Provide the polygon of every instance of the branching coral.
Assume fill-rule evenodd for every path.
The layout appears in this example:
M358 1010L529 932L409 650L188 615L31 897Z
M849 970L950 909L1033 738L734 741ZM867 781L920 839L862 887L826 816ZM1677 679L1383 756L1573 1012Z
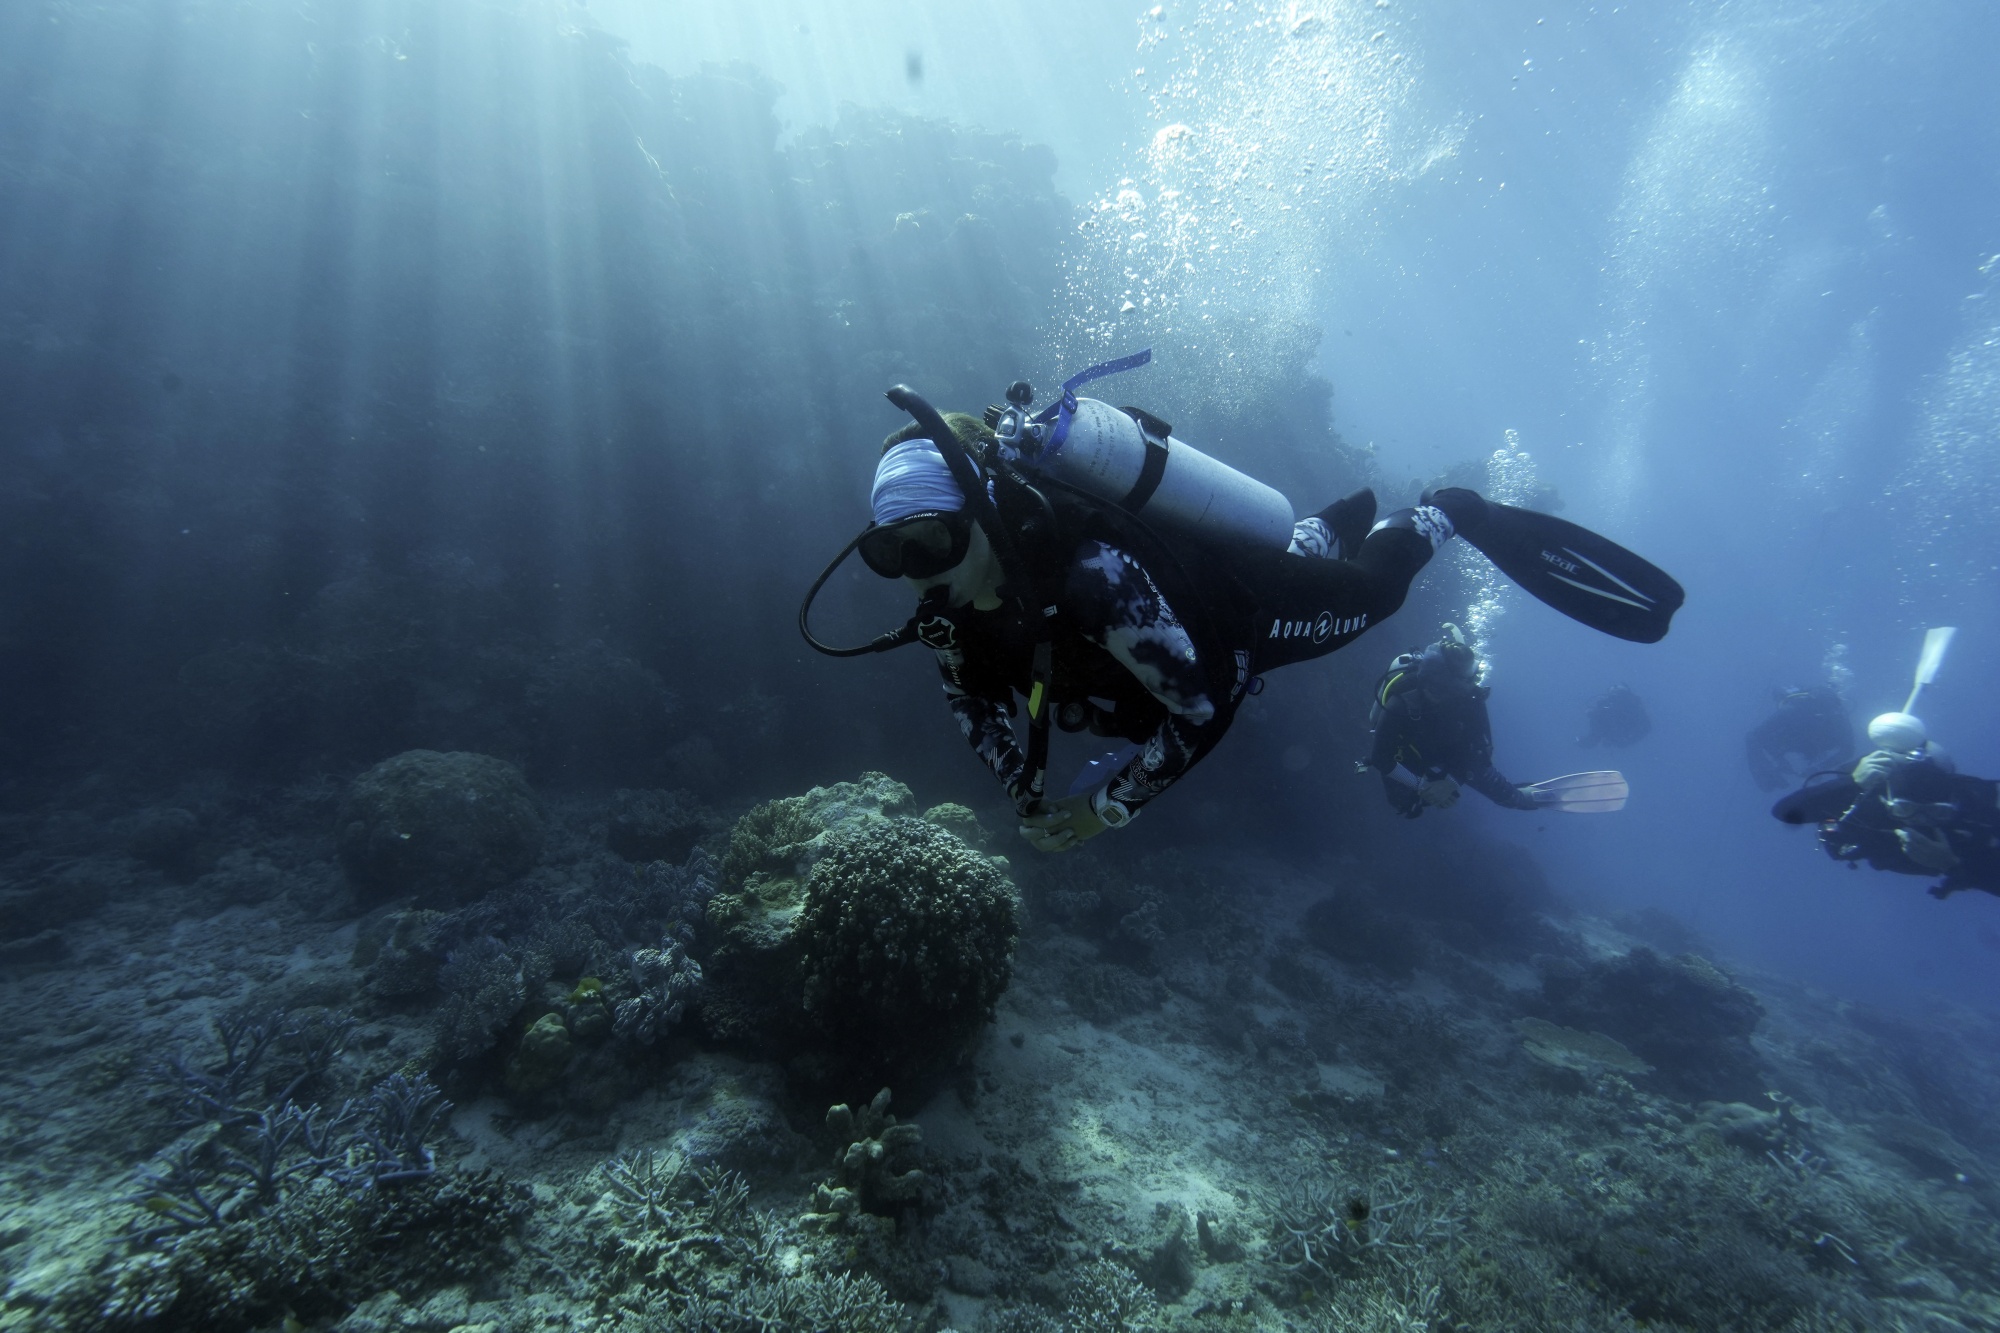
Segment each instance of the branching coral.
M414 1079L392 1073L363 1097L329 1113L316 1106L302 1107L288 1099L230 1121L215 1121L203 1136L182 1141L142 1175L142 1188L129 1199L143 1206L150 1220L140 1233L146 1240L211 1227L266 1212L308 1182L324 1178L346 1189L393 1185L433 1175L436 1160L426 1141L452 1106L423 1074Z
M1433 1247L1449 1243L1463 1226L1457 1201L1450 1196L1422 1188L1401 1174L1384 1174L1364 1189L1339 1189L1330 1181L1305 1181L1270 1201L1272 1258L1307 1284L1353 1274L1368 1263L1411 1264Z
M715 1330L719 1333L820 1333L824 1330L896 1333L907 1326L907 1313L872 1277L845 1274L818 1265L797 1234L750 1206L748 1186L740 1175L710 1167L692 1167L678 1154L638 1151L608 1161L597 1172L605 1187L598 1207L606 1220L606 1253L617 1273L637 1284L620 1301L635 1313L619 1326L633 1333L688 1329Z

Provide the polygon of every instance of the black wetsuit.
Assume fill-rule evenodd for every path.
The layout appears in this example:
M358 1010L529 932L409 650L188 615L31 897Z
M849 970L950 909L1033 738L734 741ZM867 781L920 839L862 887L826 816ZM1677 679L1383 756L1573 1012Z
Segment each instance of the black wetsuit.
M1820 685L1781 693L1776 710L1746 734L1746 758L1753 778L1762 790L1775 791L1816 770L1833 767L1852 757L1853 733L1844 704L1832 686Z
M1536 809L1534 800L1493 766L1491 729L1485 702L1491 689L1467 681L1457 682L1436 698L1419 682L1417 667L1412 665L1392 668L1377 687L1373 744L1367 765L1381 772L1386 797L1399 814L1415 819L1423 808L1416 788L1393 777L1398 765L1423 779L1450 777L1505 807L1527 810Z
M1052 706L1063 727L1127 739L1144 748L1110 783L1109 795L1134 812L1188 772L1222 738L1253 678L1268 670L1334 652L1401 607L1411 581L1452 531L1438 510L1423 507L1394 513L1365 538L1351 560L1277 552L1223 556L1184 548L1171 554L1152 547L1149 538L1105 516L1066 523L1068 558L1063 563L1055 599ZM968 741L1019 806L1025 801L1026 759L1014 733L1014 695L1031 689L1034 638L1015 609L980 611L967 607L945 609L926 622L922 639L935 649L951 709Z
M1895 873L1942 878L1930 891L1937 897L1972 888L2000 896L2000 782L1956 773L1948 763L1928 758L1910 758L1897 763L1884 781L1865 790L1844 774L1808 786L1778 802L1772 813L1788 823L1817 822L1821 847L1834 859ZM1897 835L1900 828L1946 843L1958 864L1944 872L1911 859Z

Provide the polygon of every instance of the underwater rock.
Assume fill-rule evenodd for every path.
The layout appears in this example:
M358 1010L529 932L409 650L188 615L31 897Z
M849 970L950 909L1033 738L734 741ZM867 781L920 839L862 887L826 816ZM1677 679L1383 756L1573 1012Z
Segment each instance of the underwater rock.
M364 986L368 993L383 999L406 999L427 994L437 985L439 971L445 960L449 915L432 909L417 909L394 913L371 922L359 931L351 962L364 971Z
M1927 1177L1943 1180L1976 1178L1984 1175L1984 1165L1978 1155L1943 1130L1913 1117L1895 1114L1875 1116L1866 1126L1870 1137Z
M606 844L612 852L631 862L684 861L699 840L716 828L716 818L684 791L619 789L614 795L606 829Z
M807 878L805 900L797 922L804 1006L815 1027L838 1046L848 1061L884 1076L926 1068L952 1060L989 1020L1010 976L1018 936L1019 901L1011 883L987 858L942 829L917 819L898 819L842 831L831 838Z
M338 819L338 844L341 863L364 906L408 895L420 906L448 907L467 902L526 873L540 857L544 825L533 795L517 768L495 758L473 753L412 750L390 758L354 779Z
M1075 1014L1094 1024L1105 1026L1135 1014L1161 1008L1171 996L1167 983L1159 977L1148 977L1116 963L1085 962L1064 970L1064 997Z
M213 870L197 879L194 886L224 906L253 905L267 901L283 892L286 882L286 873L272 862L246 849L237 849L224 855Z
M1197 1277L1193 1246L1189 1241L1186 1213L1177 1207L1169 1215L1166 1227L1158 1241L1134 1268L1135 1274L1147 1287L1160 1296L1173 1300L1193 1289Z
M21 938L8 940L0 944L0 968L15 966L42 966L61 962L69 958L70 946L61 931L52 928Z
M574 1052L574 1045L567 1027L559 1014L551 1013L542 1016L524 1033L513 1057L509 1060L505 1075L506 1087L516 1095L531 1097L554 1086L568 1066Z
M923 1198L927 1178L921 1167L923 1155L921 1128L913 1123L900 1124L888 1111L892 1092L886 1087L857 1112L844 1103L829 1107L825 1122L836 1144L835 1178L815 1188L813 1218L821 1225L855 1224L864 1215L888 1217Z
M977 1297L991 1297L998 1288L998 1279L992 1268L975 1257L955 1253L946 1259L944 1285L955 1293Z
M109 901L118 882L112 875L92 873L96 861L86 861L67 868L58 874L24 887L0 891L0 942L11 942L38 937L96 913Z
M1559 1024L1607 1034L1653 1065L1657 1082L1668 1091L1691 1100L1741 1101L1761 1094L1766 1085L1749 1038L1763 1017L1763 1007L1754 995L1704 959L1691 954L1665 961L1649 949L1637 948L1626 954L1585 965L1559 964L1544 972L1542 994L1544 1016Z
M114 831L127 852L142 863L179 882L188 882L200 876L215 861L212 854L205 854L203 829L197 815L180 807L150 807L118 822Z

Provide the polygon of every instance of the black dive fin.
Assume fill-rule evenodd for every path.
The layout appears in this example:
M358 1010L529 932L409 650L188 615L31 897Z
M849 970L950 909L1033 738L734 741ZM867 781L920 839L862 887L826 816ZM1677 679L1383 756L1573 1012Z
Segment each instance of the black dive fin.
M1522 589L1569 617L1606 634L1634 642L1653 643L1664 637L1686 594L1679 583L1656 566L1602 536L1560 518L1489 501L1476 533L1459 533Z

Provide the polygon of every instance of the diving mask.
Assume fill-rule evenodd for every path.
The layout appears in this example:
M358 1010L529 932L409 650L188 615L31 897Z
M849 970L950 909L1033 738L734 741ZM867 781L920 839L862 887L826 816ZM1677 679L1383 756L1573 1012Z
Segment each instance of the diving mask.
M870 570L885 578L930 579L958 565L967 555L973 524L963 512L931 512L917 513L890 523L871 526L858 540L856 550Z

